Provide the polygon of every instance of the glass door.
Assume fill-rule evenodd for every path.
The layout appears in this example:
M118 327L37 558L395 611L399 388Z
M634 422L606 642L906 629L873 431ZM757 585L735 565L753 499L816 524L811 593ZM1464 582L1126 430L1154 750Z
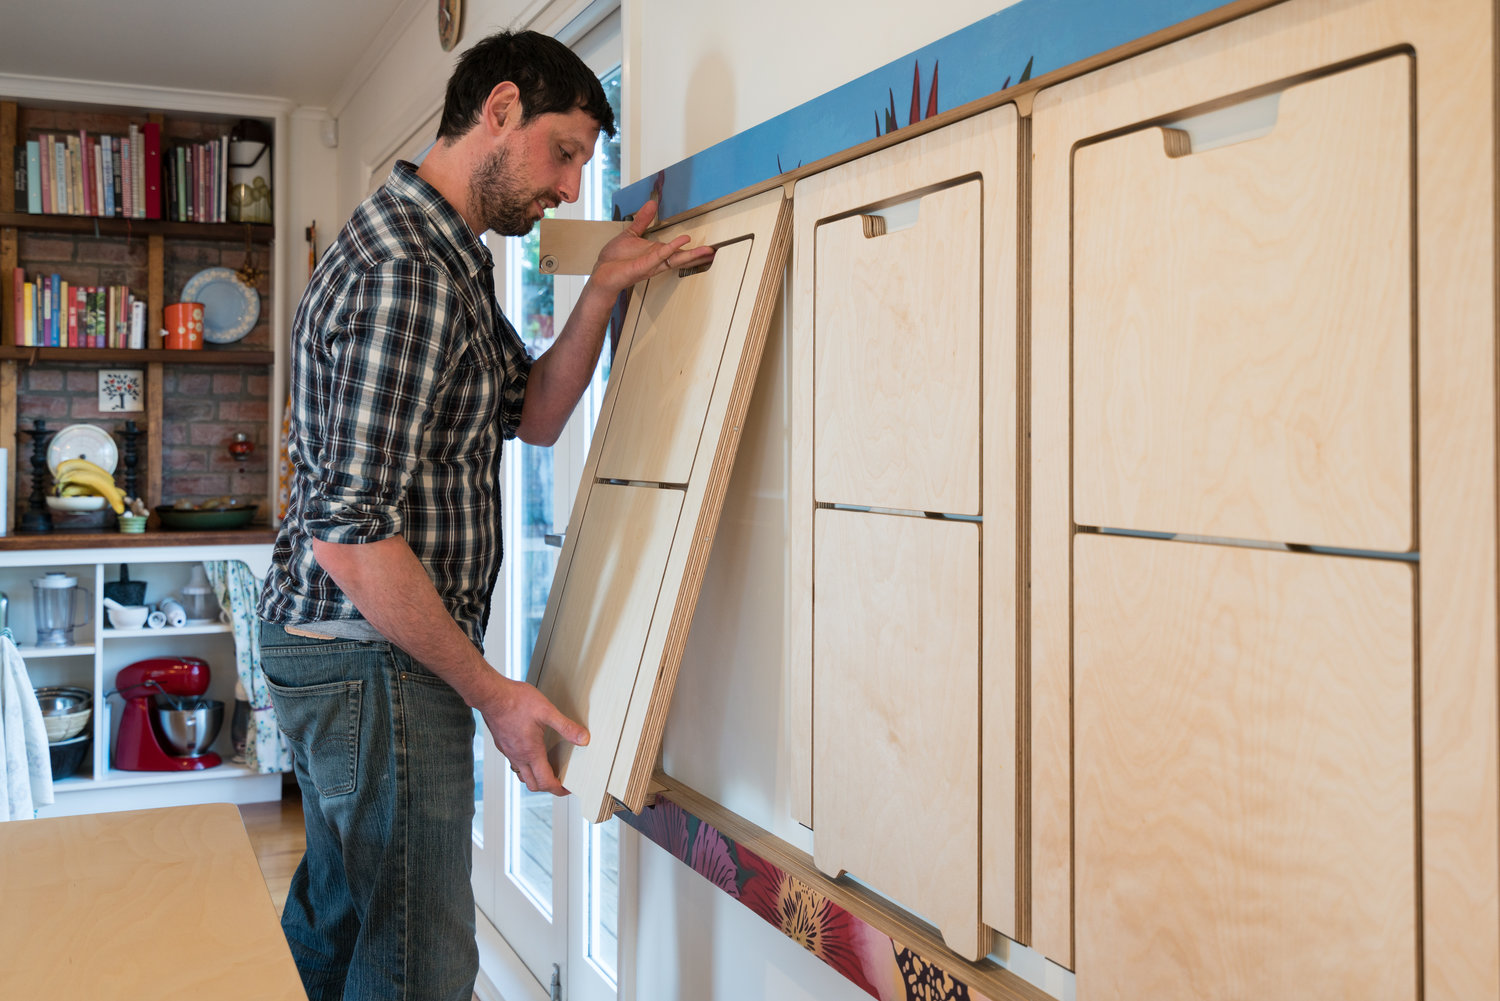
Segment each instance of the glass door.
M475 741L476 794L474 883L478 904L544 991L558 975L563 997L583 1001L618 997L619 974L619 894L629 875L622 866L622 849L633 860L634 840L617 820L598 826L585 823L572 799L531 792L516 780L481 723ZM503 465L506 558L495 592L486 646L487 658L510 677L525 678L610 370L608 342L594 379L557 443L549 448L507 442ZM549 276L539 270L538 229L525 237L506 240L489 233L504 310L534 356L549 347L585 284L582 276ZM609 219L620 176L620 141L603 136L584 172L578 201L549 212L565 218ZM597 72L620 122L620 23L615 10L570 44Z

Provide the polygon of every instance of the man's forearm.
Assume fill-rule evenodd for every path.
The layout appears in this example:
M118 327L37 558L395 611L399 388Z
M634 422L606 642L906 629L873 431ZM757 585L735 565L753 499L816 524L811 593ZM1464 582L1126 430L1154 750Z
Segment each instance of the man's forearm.
M528 444L548 446L555 442L592 378L600 356L605 330L616 298L590 282L585 288L554 343L534 362L528 379L518 436Z
M486 696L486 685L492 685L497 673L458 626L442 602L427 573L403 538L396 536L375 542L359 544L338 544L312 540L313 555L365 618L385 637L429 668L457 691L471 707Z

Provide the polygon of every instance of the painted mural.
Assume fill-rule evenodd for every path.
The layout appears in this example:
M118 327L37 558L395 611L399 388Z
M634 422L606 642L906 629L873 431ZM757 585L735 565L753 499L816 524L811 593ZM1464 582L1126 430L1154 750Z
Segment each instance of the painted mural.
M811 886L744 847L663 795L656 804L638 814L620 813L616 816L738 901L873 997L885 1001L988 1001L988 997L922 955L850 913Z
M659 218L665 219L900 129L903 110L907 125L959 107L1223 6L1222 0L1131 0L1127 3L1092 0L1022 0L986 18L620 190L615 197L615 219L631 215L654 194L659 195ZM903 101L910 88L910 104Z

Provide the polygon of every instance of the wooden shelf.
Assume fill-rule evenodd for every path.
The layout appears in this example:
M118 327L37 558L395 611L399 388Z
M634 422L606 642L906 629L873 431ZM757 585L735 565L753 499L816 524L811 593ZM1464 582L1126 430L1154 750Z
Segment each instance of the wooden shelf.
M161 546L236 545L244 544L273 543L277 534L274 529L263 526L252 526L244 529L213 531L179 531L151 530L138 534L114 532L14 534L0 539L0 551L30 551L83 548L141 548Z
M274 227L268 224L183 222L157 219L128 219L124 218L11 212L0 212L0 228L67 233L94 233L109 237L159 235L176 239L201 240L245 241L247 228L254 243L270 245L274 239Z
M50 362L118 363L139 364L156 363L198 365L228 365L232 364L271 365L274 361L274 352L267 350L212 346L197 350L25 347L0 346L0 361L13 360L27 363Z

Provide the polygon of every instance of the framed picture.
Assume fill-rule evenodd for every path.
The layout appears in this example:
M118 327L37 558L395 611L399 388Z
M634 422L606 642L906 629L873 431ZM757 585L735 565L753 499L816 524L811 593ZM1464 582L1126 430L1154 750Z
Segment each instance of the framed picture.
M135 369L118 370L100 370L98 374L98 408L100 412L138 412L144 410L143 387L143 371Z

